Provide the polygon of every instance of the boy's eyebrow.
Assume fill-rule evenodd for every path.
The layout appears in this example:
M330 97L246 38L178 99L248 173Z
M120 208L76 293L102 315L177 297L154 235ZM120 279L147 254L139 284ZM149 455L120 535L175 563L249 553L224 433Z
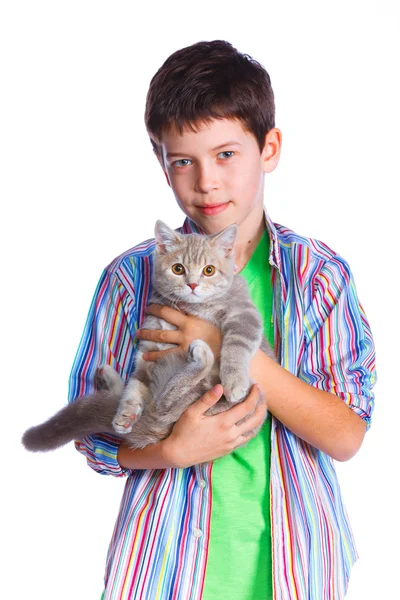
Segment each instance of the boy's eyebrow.
M231 145L236 145L241 146L243 145L239 142L234 140L231 140L219 145L211 150L211 151L215 151L226 146ZM183 152L179 152L181 153L173 152L175 153L167 153L166 156L168 158L179 156L185 156L187 155Z

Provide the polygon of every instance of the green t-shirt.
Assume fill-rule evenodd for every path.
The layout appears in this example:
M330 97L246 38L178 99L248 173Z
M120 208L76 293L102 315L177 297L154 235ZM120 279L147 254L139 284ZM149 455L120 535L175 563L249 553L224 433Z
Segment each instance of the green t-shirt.
M211 528L204 588L201 600L216 600L222 598L233 600L272 600L272 565L269 485L270 481L270 444L271 418L269 415L260 432L244 446L225 456L214 461L212 472L212 499ZM272 289L269 259L269 236L266 230L246 267L240 273L247 282L251 297L263 319L264 334L273 347L272 302Z

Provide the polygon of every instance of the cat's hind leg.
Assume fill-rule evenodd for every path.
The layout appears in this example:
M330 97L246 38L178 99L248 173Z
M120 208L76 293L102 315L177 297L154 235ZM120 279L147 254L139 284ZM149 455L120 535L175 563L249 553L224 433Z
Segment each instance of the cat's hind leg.
M143 351L138 351L136 358L136 366L133 374L122 393L118 409L113 420L113 426L116 432L123 435L130 433L134 424L141 416L146 402L149 396L149 382L147 370L149 365L143 359Z
M212 369L215 361L214 355L207 343L200 339L192 341L188 349L186 361L180 370L168 380L163 388L161 393L156 401L158 408L159 414L168 418L169 422L174 422L179 418L183 411L199 397L199 390L195 388L200 382L208 376Z

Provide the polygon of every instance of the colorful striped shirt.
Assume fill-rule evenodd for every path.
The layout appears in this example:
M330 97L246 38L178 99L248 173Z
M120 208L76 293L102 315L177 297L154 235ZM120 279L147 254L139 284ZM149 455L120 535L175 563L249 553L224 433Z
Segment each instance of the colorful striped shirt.
M370 426L374 402L372 389L376 379L374 345L368 321L357 296L354 280L346 261L320 241L299 236L288 228L273 223L265 212L266 225L270 236L270 262L272 272L275 351L283 367L309 384L338 396ZM93 435L76 442L77 449L86 456L88 464L99 473L127 477L121 505L107 555L104 600L152 599L201 600L207 560L212 500L212 462L181 469L133 470L121 468L117 460L118 438L111 435ZM329 456L305 442L272 416L270 482L274 600L339 600L345 596L351 567L357 557L353 536L342 499L333 461ZM93 391L94 371L99 364L109 363L127 380L134 369L136 344L135 331L141 326L151 287L151 274L155 245L154 240L148 240L119 256L103 272L94 296L70 377L70 401ZM187 218L179 232L186 233L199 232L197 226Z

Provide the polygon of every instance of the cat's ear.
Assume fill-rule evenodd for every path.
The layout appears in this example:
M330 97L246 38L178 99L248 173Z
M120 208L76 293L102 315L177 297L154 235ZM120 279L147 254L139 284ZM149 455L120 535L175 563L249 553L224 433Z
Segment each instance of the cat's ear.
M167 254L171 249L174 246L180 241L180 235L172 229L167 226L163 221L157 220L155 227L155 237L158 254Z
M234 244L236 240L238 232L238 227L236 224L232 224L220 233L213 235L212 239L213 243L224 249L226 258L228 258L232 255L233 251Z

